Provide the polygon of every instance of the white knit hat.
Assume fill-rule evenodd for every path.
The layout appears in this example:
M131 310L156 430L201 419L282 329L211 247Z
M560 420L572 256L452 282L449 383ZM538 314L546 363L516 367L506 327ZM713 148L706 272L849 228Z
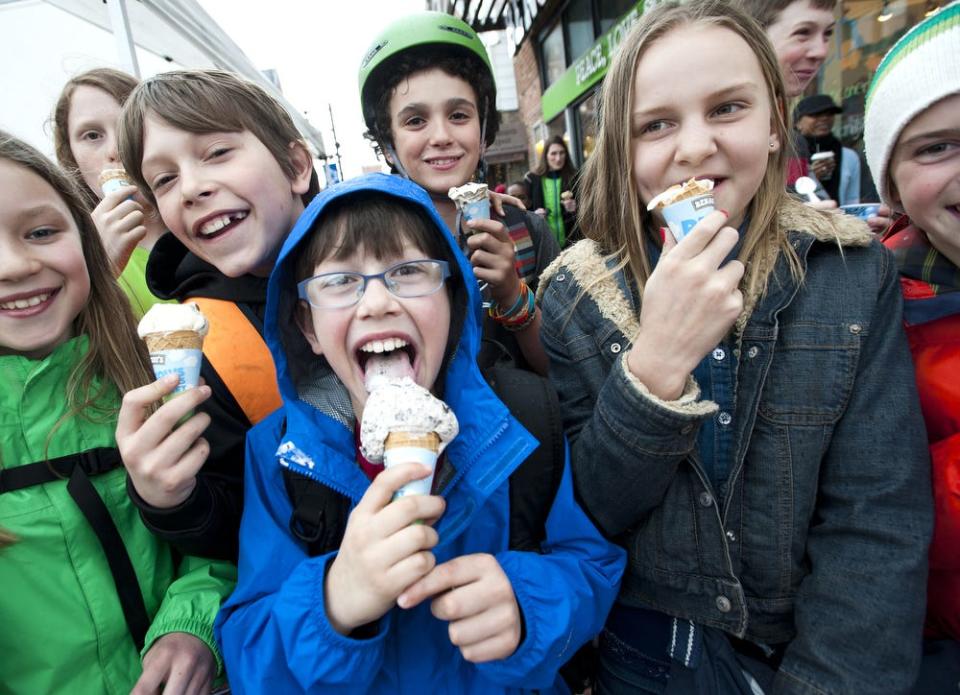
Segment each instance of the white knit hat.
M941 99L960 92L960 2L953 3L921 22L900 38L884 57L877 69L866 97L864 138L867 162L882 200L893 207L887 173L893 151L901 132L914 117Z

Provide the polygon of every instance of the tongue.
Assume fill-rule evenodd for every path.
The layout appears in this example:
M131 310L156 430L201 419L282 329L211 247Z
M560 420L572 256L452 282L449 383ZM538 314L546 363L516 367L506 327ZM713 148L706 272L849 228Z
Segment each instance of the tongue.
M414 372L408 354L403 350L398 349L388 353L376 353L369 357L365 366L365 385L368 392L373 391L382 380L395 381L405 377L414 378Z

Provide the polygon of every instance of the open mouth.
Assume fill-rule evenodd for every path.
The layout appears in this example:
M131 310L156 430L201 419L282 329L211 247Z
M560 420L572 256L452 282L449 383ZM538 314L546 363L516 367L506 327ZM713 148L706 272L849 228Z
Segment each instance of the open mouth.
M225 234L234 228L248 216L248 211L235 211L235 212L220 214L205 220L197 229L197 236L203 239L208 240L217 238Z
M31 316L40 313L48 307L53 299L61 290L55 289L44 290L31 295L20 296L14 299L10 299L0 302L0 310L6 314L16 317Z
M359 365L369 389L370 381L377 377L385 377L389 379L399 379L406 377L414 379L415 375L414 366L416 358L416 349L408 340L398 337L370 340L360 345L356 350L355 357Z

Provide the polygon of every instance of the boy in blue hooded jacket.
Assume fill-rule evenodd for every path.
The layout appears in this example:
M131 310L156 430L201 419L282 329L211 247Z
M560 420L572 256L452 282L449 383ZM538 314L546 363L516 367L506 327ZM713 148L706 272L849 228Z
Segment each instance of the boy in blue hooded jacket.
M602 625L616 593L624 564L623 551L603 538L574 500L570 470L566 463L546 523L542 553L510 550L510 476L538 445L488 387L476 365L481 333L481 302L470 264L456 246L424 190L404 179L376 174L338 185L316 198L285 242L269 285L265 333L275 361L284 406L249 432L247 443L245 507L241 526L239 584L218 618L217 633L235 692L403 692L508 693L530 689L565 692L558 670ZM366 400L365 369L384 353L393 353L406 375L444 401L458 418L460 431L439 460L432 493L391 499L400 487L431 473L418 463L405 463L384 471L360 455L359 424ZM339 547L313 556L290 529L293 507L284 482L283 467L349 498L352 509Z

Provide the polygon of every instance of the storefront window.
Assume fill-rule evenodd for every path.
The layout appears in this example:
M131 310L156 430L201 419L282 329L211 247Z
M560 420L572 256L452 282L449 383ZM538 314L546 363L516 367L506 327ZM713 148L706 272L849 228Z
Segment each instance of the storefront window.
M579 143L581 155L580 159L581 165L589 158L596 144L597 128L597 109L599 98L599 89L593 91L590 95L577 106L577 119L579 131Z
M600 19L600 34L605 33L631 9L636 5L636 0L598 0Z
M884 3L879 0L856 2L842 2L842 15L837 24L837 41L823 68L816 91L831 94L843 108L843 113L835 130L836 135L848 146L862 149L864 109L865 96L876 69L885 54L907 30L923 19L930 4L924 0L901 0L887 4L892 16L885 22L878 21Z
M590 49L595 40L592 9L590 0L572 0L564 12L564 22L567 26L568 36L568 57L571 64L583 55Z
M564 46L562 22L557 22L554 28L546 35L541 44L544 86L549 86L564 73L567 67Z

